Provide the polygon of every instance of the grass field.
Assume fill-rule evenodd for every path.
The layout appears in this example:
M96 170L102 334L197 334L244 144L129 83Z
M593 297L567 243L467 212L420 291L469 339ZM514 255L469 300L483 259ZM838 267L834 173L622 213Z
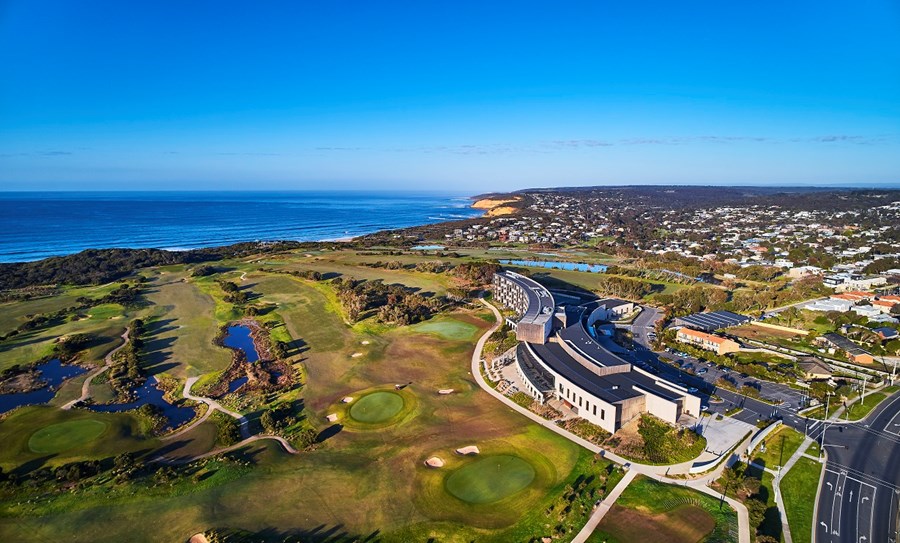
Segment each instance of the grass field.
M101 436L109 426L108 422L92 418L67 421L43 427L32 434L27 443L29 450L38 454L51 453L57 453L71 449L77 446L84 446Z
M443 338L453 340L470 340L475 337L479 329L475 324L455 319L443 317L438 317L413 326L411 329L417 332L435 334Z
M62 309L78 305L77 298L82 297L98 299L108 294L117 287L119 283L110 283L105 285L77 287L64 287L59 294L52 296L45 296L23 301L11 302L0 304L0 334L4 334L28 320L28 315L49 314Z
M350 416L357 421L365 423L381 423L390 420L403 410L404 406L404 402L403 397L396 393L384 391L379 391L366 395L359 399L354 401L349 411Z
M822 466L818 462L805 458L800 458L792 468L783 478L780 484L783 499L793 541L797 543L809 543L811 536L811 527L814 521L813 514L816 498L816 493Z
M213 344L220 323L214 317L215 301L186 279L187 274L176 268L171 268L151 278L146 297L153 305L155 319L147 325L147 335L144 360L148 371L153 374L163 372L170 374L180 379L225 369L231 362L231 352Z
M883 391L868 393L866 395L864 401L858 401L853 403L848 406L841 418L846 420L857 421L865 417L881 403L886 399L890 397L893 392L896 392L897 387L886 387Z
M339 421L347 425L308 452L290 456L270 442L257 442L240 453L249 464L223 465L201 483L179 482L170 486L139 483L119 485L104 480L80 490L50 495L37 502L0 501L0 530L13 541L41 541L63 532L74 541L179 541L212 526L264 532L270 541L293 535L312 539L315 530L365 537L377 532L379 541L517 541L548 535L557 523L571 529L584 523L591 507L578 507L563 513L562 496L574 488L607 488L622 476L610 464L503 407L478 388L469 372L474 339L490 325L479 313L460 309L417 327L394 328L346 325L328 284L259 272L246 263L229 263L231 281L248 271L241 285L257 296L253 303L269 303L292 339L293 360L302 362L305 379L301 393L304 417L320 432L332 425L324 420L345 395L363 401L369 391L402 396L403 408L388 419L366 425L347 416ZM36 407L17 410L0 423L0 467L19 470L23 463L54 465L76 460L110 457L125 451L146 451L160 446L160 441L143 438L142 421L128 414L104 414ZM149 278L148 368L182 378L191 375L213 375L229 362L228 352L212 344L222 311L215 296L204 292L181 266L146 272ZM489 503L465 502L448 491L444 478L484 458L516 457L534 470L533 479L525 483L527 473L515 460L508 463L514 485L481 499L498 499ZM33 433L49 427L45 441L55 442L53 425L91 419L110 425L101 436L57 453L36 453L28 446ZM209 421L165 446L176 456L205 452L216 439L216 426ZM393 277L435 290L446 277L402 270ZM446 467L436 471L423 466L424 459L437 454L447 461ZM482 457L462 457L452 452L465 445L478 445ZM134 530L134 519L152 519L154 530ZM77 423L85 441L93 422ZM295 256L289 263L303 269L308 261ZM453 484L472 480L470 467ZM440 396L438 389L453 388L454 394ZM394 392L398 383L409 385Z
M764 443L766 450L762 452L762 447L758 448L753 452L752 457L753 461L761 464L768 468L774 469L778 466L783 466L790 458L803 442L805 436L801 433L787 426L783 426L765 439Z
M466 503L475 504L486 504L496 502L513 495L527 487L535 479L536 471L528 462L517 456L511 455L494 455L481 457L466 464L452 472L445 480L445 486L448 492Z
M160 445L157 440L144 437L146 430L143 421L129 414L96 413L82 410L65 411L49 406L33 406L18 409L3 420L0 426L0 465L6 472L28 464L32 469L44 465L56 465L78 460L103 459L124 452L148 451Z
M737 516L733 509L712 497L687 488L664 484L639 475L625 490L588 540L592 543L629 543L639 541L662 541L674 543L698 543L708 539L714 541L737 541Z

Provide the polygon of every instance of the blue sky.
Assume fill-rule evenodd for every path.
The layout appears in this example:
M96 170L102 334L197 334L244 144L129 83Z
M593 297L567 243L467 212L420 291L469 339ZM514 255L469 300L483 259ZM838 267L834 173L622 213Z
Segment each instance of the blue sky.
M482 191L558 185L699 183L703 184L900 185L900 4L894 1L628 2L318 2L129 2L0 0L0 188L9 190L426 188Z

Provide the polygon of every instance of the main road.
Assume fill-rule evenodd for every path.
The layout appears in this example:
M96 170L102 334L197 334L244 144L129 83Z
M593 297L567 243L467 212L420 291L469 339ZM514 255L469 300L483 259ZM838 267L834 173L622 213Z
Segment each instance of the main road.
M818 500L816 524L813 531L816 543L894 543L898 541L898 515L900 511L900 395L895 395L877 408L865 420L853 424L837 423L828 425L823 432L827 461Z
M659 361L657 353L652 351L648 335L658 317L657 310L646 307L631 327L637 345L631 356L635 363L643 364L669 379L699 388L708 394L714 392L725 401L721 404L710 404L711 411L722 411L733 406L744 408L733 417L751 423L761 419L781 418L783 423L824 444L827 458L817 500L815 524L811 527L800 527L812 530L812 539L817 543L900 543L900 445L900 394L887 399L863 420L854 423L838 422L829 423L808 419L798 414L802 398L799 393L783 385L762 381L755 381L763 396L784 401L779 407L715 387L716 380L725 374L710 366L704 376L694 376ZM680 357L699 368L700 362L689 357Z

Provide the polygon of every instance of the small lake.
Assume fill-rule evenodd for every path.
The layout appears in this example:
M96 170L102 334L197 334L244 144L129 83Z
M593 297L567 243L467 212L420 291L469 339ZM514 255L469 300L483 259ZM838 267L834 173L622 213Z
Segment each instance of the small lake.
M437 250L443 250L447 247L440 245L418 245L410 248L410 250L426 251Z
M193 408L177 406L165 400L163 391L156 386L156 381L155 377L150 377L143 386L136 390L137 400L129 403L111 404L98 404L88 406L92 410L98 412L116 413L136 409L145 404L155 405L161 409L163 414L169 421L167 428L176 428L193 419L195 413Z
M534 267L552 269L556 269L596 273L604 273L609 267L602 264L595 264L579 263L556 261L515 260L514 260L500 260L500 264L530 267Z
M249 378L245 376L234 380L230 383L228 389L228 393L234 392L249 381Z
M45 387L31 392L10 394L0 394L0 413L4 413L20 406L44 404L50 401L55 395L60 385L66 380L86 372L86 369L75 365L63 365L59 359L52 360L36 366L42 380L48 383Z
M228 347L244 351L248 362L252 363L260 359L255 347L250 328L244 325L234 325L227 328L227 333L222 343Z

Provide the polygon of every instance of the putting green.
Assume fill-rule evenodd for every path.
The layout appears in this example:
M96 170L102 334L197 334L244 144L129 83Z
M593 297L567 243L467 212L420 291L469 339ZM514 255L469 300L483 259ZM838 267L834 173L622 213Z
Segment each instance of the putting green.
M435 334L445 339L451 340L462 341L468 340L473 338L479 330L478 327L472 324L454 319L444 318L437 318L414 326L413 329L419 332Z
M351 417L358 421L366 423L377 423L387 421L399 413L404 408L404 399L398 394L391 392L380 391L369 394L362 397L353 404L349 411Z
M55 453L67 450L87 443L99 437L108 427L108 423L95 419L83 419L54 424L40 429L33 433L27 442L30 450L37 453Z
M466 502L474 504L485 504L495 502L512 495L524 489L534 480L536 473L533 466L517 456L507 455L497 455L480 458L454 471L446 478L445 485L447 491L456 497Z

